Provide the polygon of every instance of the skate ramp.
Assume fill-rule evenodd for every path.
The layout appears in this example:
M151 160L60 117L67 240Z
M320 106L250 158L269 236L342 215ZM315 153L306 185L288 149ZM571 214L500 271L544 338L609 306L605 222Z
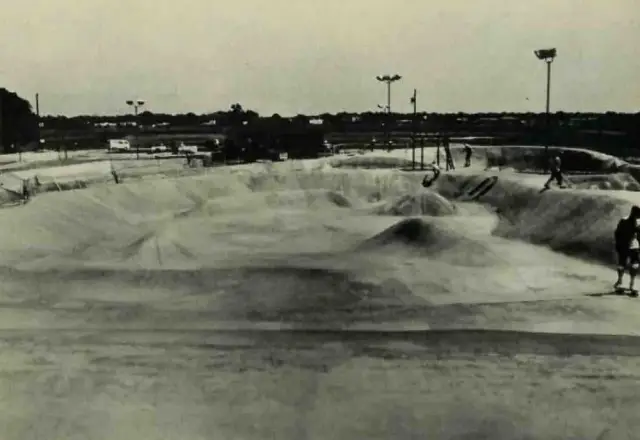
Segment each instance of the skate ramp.
M559 147L551 147L548 154L552 157L560 154L564 171L605 172L609 173L625 170L630 165L619 158L590 150L577 148ZM545 163L545 147L523 146L496 146L484 148L487 167L509 167L519 171L544 169Z
M409 159L398 157L387 157L380 155L373 155L375 152L371 155L361 156L360 157L356 156L343 158L335 158L330 161L331 166L335 168L346 168L369 169L376 169L395 168L397 169L410 168L413 162Z
M257 168L229 170L201 176L96 186L83 190L43 194L10 215L0 215L0 226L7 230L28 231L28 234L10 234L2 238L3 265L26 271L66 270L70 273L81 268L110 270L114 278L122 271L195 271L249 266L331 270L349 274L356 280L410 291L418 303L441 304L452 302L511 300L544 292L557 293L552 286L572 282L565 269L540 277L551 263L557 268L576 263L562 256L490 235L495 226L507 238L502 218L489 211L473 208L473 197L452 197L453 202L420 186L421 175L388 170L318 170L293 171ZM588 265L577 266L571 271L600 279L601 272ZM470 188L469 193L477 197L482 191ZM504 317L500 317L494 325L505 325ZM208 284L193 277L199 286Z
M415 194L409 194L394 198L389 201L384 201L378 206L373 209L373 212L379 215L408 216L447 216L454 215L457 211L455 205L439 194L432 191L425 190Z
M483 267L507 266L504 259L495 254L491 249L490 245L460 232L455 226L447 225L443 223L437 224L418 218L409 218L401 221L362 243L359 249L373 252L390 253L397 251L407 250L437 261L459 266Z
M69 291L80 292L77 304L108 300L120 307L124 297L136 298L136 307L152 308L144 320L128 322L146 327L162 321L154 309L168 303L172 289L161 289L126 277L133 272L150 279L175 276L200 293L185 299L184 307L204 301L202 313L187 319L190 312L181 312L178 325L215 325L226 310L251 304L247 293L254 284L257 291L286 298L304 293L304 272L314 270L341 274L347 282L378 286L374 297L395 304L387 309L371 309L366 295L356 301L348 313L326 314L325 321L340 326L373 313L380 319L397 320L418 312L420 325L429 327L479 325L494 328L539 329L538 317L571 324L573 329L592 329L603 322L598 318L585 322L562 305L538 312L523 308L504 313L505 302L581 297L608 289L610 270L563 255L586 255L606 263L610 250L607 230L617 214L612 212L602 221L590 209L594 196L600 210L626 211L626 205L593 195L565 200L569 193L549 192L541 195L527 185L488 179L486 175L442 175L437 188L441 195L436 197L420 186L421 175L389 170L313 170L291 171L274 166L270 171L262 167L221 170L209 175L95 186L84 190L42 194L21 208L0 211L0 228L14 233L2 235L0 268L8 270L5 279L6 293L31 291L30 297L42 295L43 288L52 293L50 301L66 303ZM388 206L420 194L419 211L380 212L380 203ZM286 291L277 292L280 274L274 269L297 274L297 281L287 284ZM235 275L260 273L261 280L246 284L233 280ZM105 287L89 291L89 286L98 282L88 272L104 273ZM350 288L324 280L323 289L347 292ZM427 310L449 304L462 304L446 313ZM305 322L308 311L288 317L288 321ZM227 281L212 291L212 279L222 277ZM484 302L493 305L488 309L461 306ZM625 318L612 326L627 331ZM62 271L56 283L47 272ZM253 305L253 317L273 316L271 312L260 315ZM214 321L206 321L207 313L217 314ZM239 293L220 296L217 290ZM436 208L422 208L433 200ZM35 283L25 288L25 277ZM77 280L86 276L92 281L83 283ZM392 301L402 297L402 306ZM556 321L550 328L562 328Z
M12 206L18 203L22 202L23 198L21 193L13 190L2 188L0 191L0 206Z
M512 145L506 146L472 145L471 169L498 168L502 170L510 169L514 171L523 171L540 170L545 167L545 148L537 146L522 146ZM550 156L561 155L563 167L567 172L612 173L628 173L636 178L640 178L639 166L630 164L619 158L591 150L578 148L560 147L550 147L549 152ZM351 157L332 157L329 162L333 168L357 168L368 169L383 168L412 169L412 153L410 148L388 151L378 150ZM463 145L455 144L449 148L457 170L464 169L465 157ZM424 164L429 164L436 161L438 149L434 146L424 147ZM444 147L439 148L439 163L444 169L446 162L446 157ZM415 148L415 164L420 164L421 159L420 148Z
M573 188L582 189L592 189L624 191L640 191L640 184L630 173L614 173L616 174L594 175L573 175L569 177Z
M444 196L455 200L473 194L476 189L483 186L487 189L473 198L478 202L491 206L499 214L500 221L493 234L507 238L521 240L540 245L548 246L553 250L609 264L615 264L615 255L613 251L612 235L618 220L627 215L633 203L637 203L634 194L621 192L607 193L597 190L553 190L541 192L539 188L523 182L516 176L496 174L476 174L472 175L446 175L437 182L437 190ZM492 185L487 185L487 181L496 179Z
M619 217L625 214L631 203L591 191L548 192L540 194L538 189L520 182L518 176L496 175L497 183L492 183L490 174L457 175L445 174L437 181L436 192L425 190L420 185L421 175L388 170L317 170L291 171L274 169L270 171L233 170L202 176L142 181L119 185L102 185L83 190L44 195L34 198L30 204L0 218L0 226L27 231L43 254L50 250L67 248L99 238L116 242L130 240L143 226L150 229L146 234L157 235L154 231L162 225L163 230L176 230L172 242L197 233L183 230L184 217L190 217L197 228L204 227L207 221L216 225L230 216L254 216L257 221L263 222L262 230L267 230L279 210L295 211L301 222L315 223L311 213L327 211L332 219L346 224L353 221L352 211L382 216L459 216L457 204L463 201L477 201L499 209L500 222L495 233L501 236L520 239L549 246L555 250L592 257L607 263L611 263L610 232ZM25 248L25 239L19 234L9 234L4 240L5 256L29 254L36 251ZM204 237L211 236L213 231L199 233ZM377 224L368 218L368 224Z

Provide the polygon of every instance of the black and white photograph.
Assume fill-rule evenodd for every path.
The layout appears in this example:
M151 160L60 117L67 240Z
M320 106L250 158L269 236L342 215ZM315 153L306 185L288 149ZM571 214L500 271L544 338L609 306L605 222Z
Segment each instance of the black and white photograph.
M0 25L0 440L640 440L640 54L640 4L635 0L397 0L186 0L26 0L3 4Z

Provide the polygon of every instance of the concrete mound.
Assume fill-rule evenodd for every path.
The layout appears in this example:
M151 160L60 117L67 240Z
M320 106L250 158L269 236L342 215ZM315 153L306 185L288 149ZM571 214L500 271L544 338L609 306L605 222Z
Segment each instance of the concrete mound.
M199 212L189 228L201 227L210 232L200 233L201 240L216 230L210 225L223 223L226 214L238 211L260 213L260 208L271 208L271 214L264 214L264 220L285 222L273 213L279 208L296 211L338 209L364 208L369 214L405 216L448 216L456 213L456 207L448 200L467 200L461 195L498 209L500 221L494 231L495 235L548 245L552 249L612 263L611 232L618 218L626 214L632 202L615 198L600 191L552 191L540 194L539 189L517 182L518 176L504 175L485 184L490 176L486 174L461 175L445 174L436 182L435 191L424 191L420 185L421 175L390 170L330 170L276 171L259 174L231 169L200 176L93 186L81 191L57 192L34 197L33 201L8 215L0 215L0 225L3 229L29 231L24 234L7 234L2 241L3 252L8 262L60 252L73 252L87 243L116 243L123 246L141 236L141 225L148 225L149 231L172 222L179 213ZM458 264L485 264L492 259L484 246L464 237L453 228L408 219L369 241L365 247L390 247L435 255ZM178 245L185 236L199 236L185 229L178 232L159 236L170 254L184 254ZM156 242L155 238L144 245L152 259ZM266 249L272 242L261 237ZM38 243L38 249L28 247L27 243ZM372 227L364 236L380 228ZM372 208L371 202L384 203ZM411 228L420 232L412 235ZM208 255L217 251L207 249ZM193 260L187 255L185 261Z
M285 171L277 170L267 173L254 174L250 172L237 176L236 181L246 186L244 191L257 192L268 192L290 190L321 190L338 192L354 202L358 200L370 203L404 195L408 193L415 192L422 188L420 184L423 175L405 173L395 170L371 170L366 172L358 170L340 170L331 168L326 170L313 170Z
M621 191L618 197L598 191L573 190L550 191L541 193L539 189L518 181L514 178L503 176L486 192L475 200L495 208L501 218L493 233L496 235L548 246L554 250L608 264L615 264L615 255L613 251L613 231L618 220L627 215L633 202L633 197L625 197ZM487 180L487 175L479 174L470 176L448 175L438 181L436 190L446 197L456 198L466 189Z
M584 176L580 175L574 175L570 177L572 183L575 188L586 189L614 190L623 191L640 191L640 183L631 175L627 173L614 173L616 174L598 175L588 175Z
M376 207L373 212L379 215L408 216L418 216L422 215L429 216L441 216L454 215L457 211L455 205L438 193L431 191L425 191L418 194L407 194L386 203L382 206Z
M0 206L9 205L13 205L21 201L22 201L22 195L18 192L10 189L2 188L0 191Z
M335 207L348 208L352 206L351 202L342 192L327 190L290 190L286 191L279 191L268 193L264 195L266 205L270 207L295 207L314 208Z
M331 166L335 168L359 168L370 169L377 168L379 169L394 168L398 169L411 167L412 160L395 157L371 156L357 157L338 158L330 161Z
M452 227L433 223L417 218L409 218L401 221L362 243L358 250L381 252L389 252L406 250L419 253L449 264L461 266L492 266L506 264L499 256L491 252L489 248L485 243L473 240Z
M505 146L501 147L485 147L483 152L477 151L478 157L484 153L487 167L509 167L519 171L538 169L542 169L545 164L544 148L531 146ZM609 173L622 171L630 165L616 157L589 150L577 148L557 148L550 149L550 154L554 155L562 152L563 168L567 171L605 172Z
M79 180L74 181L70 181L57 183L58 182L46 182L40 185L34 187L38 193L50 192L61 191L67 191L77 189L84 189L88 187L89 183L85 181Z

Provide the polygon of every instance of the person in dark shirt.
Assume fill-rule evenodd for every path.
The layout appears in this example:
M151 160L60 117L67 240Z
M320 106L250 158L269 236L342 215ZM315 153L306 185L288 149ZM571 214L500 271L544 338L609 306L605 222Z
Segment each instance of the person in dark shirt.
M30 199L31 195L29 185L29 183L27 179L23 179L22 182L22 191L23 203L27 203Z
M553 180L556 180L558 186L562 188L563 186L562 164L560 156L556 156L550 164L551 172L550 176L548 180L544 185L544 189L550 189L550 185Z
M431 170L433 174L431 177L429 174L425 175L425 176L422 182L422 186L426 188L430 187L440 175L440 168L437 164L435 160L433 163L427 166L427 168Z
M471 164L472 150L470 146L470 145L465 143L464 145L465 161L465 167L470 167Z
M614 286L615 290L621 287L625 270L628 270L630 278L629 290L633 296L637 296L638 292L634 288L635 279L640 265L640 244L638 236L640 232L639 224L640 218L640 207L633 206L628 217L621 219L618 223L614 233L616 254L617 252L618 265L617 270L618 278Z

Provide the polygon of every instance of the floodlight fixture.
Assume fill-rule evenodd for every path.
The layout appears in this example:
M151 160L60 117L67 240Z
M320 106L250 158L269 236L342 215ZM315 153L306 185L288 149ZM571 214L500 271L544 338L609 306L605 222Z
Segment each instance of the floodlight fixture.
M380 75L375 77L378 81L386 83L387 87L387 112L391 114L391 83L398 81L403 77L397 74L391 75L385 74L387 75Z
M126 104L134 108L134 113L137 117L139 107L141 107L145 105L146 101L141 99L137 99L135 100L125 100Z
M403 77L399 76L401 75L395 74L391 76L390 75L376 76L376 78L378 81L390 83L388 82L394 82L399 80Z
M535 50L534 53L538 59L543 60L546 62L552 62L555 58L557 55L557 50L554 48L551 48L547 49L543 49Z

